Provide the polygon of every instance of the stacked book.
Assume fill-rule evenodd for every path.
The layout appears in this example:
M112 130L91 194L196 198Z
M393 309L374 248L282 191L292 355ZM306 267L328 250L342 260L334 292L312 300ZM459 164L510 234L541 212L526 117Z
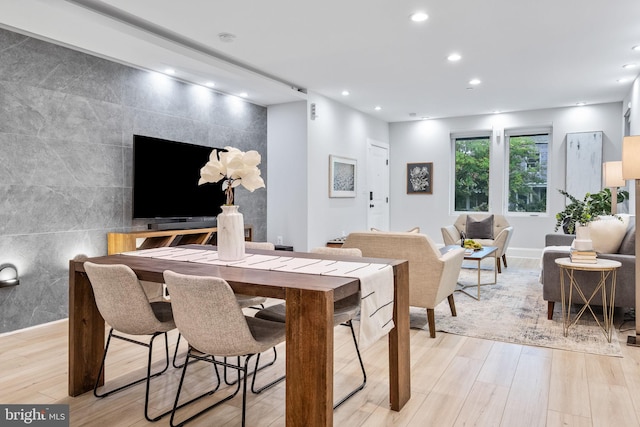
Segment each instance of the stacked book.
M586 263L593 264L597 263L597 258L595 250L578 250L573 247L570 251L570 256L571 262L580 263Z

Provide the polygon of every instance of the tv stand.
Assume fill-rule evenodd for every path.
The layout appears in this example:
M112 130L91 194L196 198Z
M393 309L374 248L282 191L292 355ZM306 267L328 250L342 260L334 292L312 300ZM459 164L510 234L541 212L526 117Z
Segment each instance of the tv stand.
M214 228L218 225L216 220L211 220L209 221L180 221L164 223L156 223L148 224L148 230L178 230L191 229L210 228Z
M112 232L108 234L108 254L110 255L119 253L145 249L192 244L216 244L216 238L217 228L211 226L210 228L188 229L181 229L150 231L138 231L122 233ZM245 241L252 241L252 225L245 225Z

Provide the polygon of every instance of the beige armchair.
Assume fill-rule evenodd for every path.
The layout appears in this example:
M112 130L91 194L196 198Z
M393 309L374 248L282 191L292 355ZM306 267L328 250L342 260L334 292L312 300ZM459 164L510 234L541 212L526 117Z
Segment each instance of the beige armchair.
M431 337L435 337L435 323L434 308L446 298L449 303L452 315L456 316L455 305L453 295L459 275L464 254L464 249L450 251L442 255L432 240L424 234L403 232L396 233L390 232L357 232L348 235L342 248L360 248L364 257L369 257L393 259L404 259L409 261L409 302L410 306L426 308L430 334Z
M496 267L499 273L501 273L501 265L500 260L501 258L505 268L507 267L506 253L513 231L513 227L508 223L503 215L490 214L484 213L474 213L469 215L474 219L479 220L484 219L491 215L494 217L493 224L493 238L477 238L468 234L466 228L467 218L467 214L461 214L457 219L453 225L447 226L441 228L443 239L445 245L460 245L460 232L465 232L468 238L479 242L484 246L494 246L499 248L495 255L496 261Z

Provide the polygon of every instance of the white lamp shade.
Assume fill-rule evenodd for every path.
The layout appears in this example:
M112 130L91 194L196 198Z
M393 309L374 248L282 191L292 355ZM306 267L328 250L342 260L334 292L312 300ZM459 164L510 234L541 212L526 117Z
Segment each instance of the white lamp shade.
M603 169L604 187L623 187L626 185L626 181L623 177L622 172L622 161L603 162Z
M622 174L625 179L640 179L640 134L635 136L628 136L623 138L622 157Z

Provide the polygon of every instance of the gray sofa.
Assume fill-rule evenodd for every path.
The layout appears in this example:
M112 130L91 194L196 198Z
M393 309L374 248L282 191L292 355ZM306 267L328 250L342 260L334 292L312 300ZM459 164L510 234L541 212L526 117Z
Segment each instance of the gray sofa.
M548 234L545 238L545 248L542 258L542 269L540 280L543 286L543 299L548 302L548 319L552 319L555 302L561 302L560 279L560 269L555 263L555 259L569 256L567 247L570 246L575 236L564 234ZM631 223L617 252L618 253L604 254L598 254L598 258L620 261L622 265L617 271L615 307L635 307L635 226ZM580 287L584 290L586 297L590 296L597 282L596 276L593 272L575 271L575 278L581 285L588 284ZM600 292L592 299L595 305L601 304ZM579 296L574 294L572 301L576 303L582 302Z

